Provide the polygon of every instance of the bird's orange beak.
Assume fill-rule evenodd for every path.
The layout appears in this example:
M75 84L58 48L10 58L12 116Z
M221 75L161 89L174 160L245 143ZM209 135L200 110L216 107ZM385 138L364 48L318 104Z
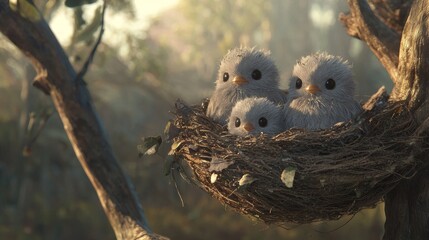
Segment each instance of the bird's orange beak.
M248 83L248 82L244 77L237 75L239 76L235 76L233 80L234 83L238 85L242 85Z
M243 128L248 132L252 131L253 129L254 131L254 126L250 123L248 122L244 124Z
M311 94L315 94L320 91L320 88L318 86L311 84L307 86L305 90Z

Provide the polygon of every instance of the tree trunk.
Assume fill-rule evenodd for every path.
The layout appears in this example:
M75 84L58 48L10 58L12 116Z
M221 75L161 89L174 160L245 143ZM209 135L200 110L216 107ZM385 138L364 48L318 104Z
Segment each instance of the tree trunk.
M383 64L390 75L395 84L391 98L397 101L403 100L407 102L419 125L418 135L423 138L425 143L429 143L429 106L428 102L429 80L429 1L425 0L405 1L390 1L384 0L374 1L376 7L371 9L367 1L361 0L350 0L349 4L351 13L347 15L341 15L340 18L345 25L349 34L366 42L370 48ZM407 239L418 240L429 239L429 169L426 162L429 161L428 152L421 152L422 146L416 146L414 158L423 163L424 167L411 179L405 180L385 196L385 210L386 216L384 240L400 240Z
M400 82L396 84L392 97L407 100L411 109L415 110L415 117L420 125L421 136L427 139L429 135L427 129L428 125L427 120L429 115L428 108L427 99L429 88L429 34L428 30L429 24L428 20L429 12L429 1L419 0L414 2L402 34L401 45L399 53L399 63L398 70ZM386 201L385 210L386 214L385 233L384 240L397 239L402 239L425 240L429 239L429 168L425 166L413 179L403 182L399 186L386 196ZM429 158L427 153L422 153L414 157L424 162L428 162Z
M47 24L43 19L30 18L21 12L19 13L11 9L7 0L0 0L0 31L6 36L25 54L30 58L38 74L33 84L42 89L45 93L50 95L59 114L77 157L96 191L103 208L118 239L159 239L163 237L152 233L147 223L139 201L131 183L119 165L105 136L104 131L92 106L90 95L82 79L77 79L77 75L69 61L67 56Z

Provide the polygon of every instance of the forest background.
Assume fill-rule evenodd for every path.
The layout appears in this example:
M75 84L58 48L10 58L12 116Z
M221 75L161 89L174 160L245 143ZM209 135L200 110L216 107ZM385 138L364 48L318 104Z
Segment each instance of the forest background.
M142 19L140 14L151 1L112 1L107 10L104 37L85 79L93 97L93 100L120 163L135 185L151 227L156 232L174 239L357 239L380 239L383 233L384 214L382 205L336 221L289 227L268 226L231 211L197 187L175 178L184 201L183 208L171 176L165 176L163 157L168 149L164 146L158 155L139 158L136 148L143 136L161 135L170 116L169 111L178 97L190 104L198 104L211 94L220 60L227 50L239 46L252 46L269 49L281 73L281 87L286 89L293 65L300 57L316 51L323 51L342 56L352 62L356 85L356 97L363 102L383 84L389 93L392 86L387 74L372 53L363 43L348 36L337 18L339 13L347 10L346 2L339 0L254 0L250 1L202 0L164 0L165 5L150 14L150 19ZM50 98L31 86L35 73L30 63L4 36L0 36L0 239L114 239L114 235L91 185L76 158ZM100 24L101 2L74 8L66 8L63 0L36 0L37 4L61 41L76 69L80 69L95 43Z

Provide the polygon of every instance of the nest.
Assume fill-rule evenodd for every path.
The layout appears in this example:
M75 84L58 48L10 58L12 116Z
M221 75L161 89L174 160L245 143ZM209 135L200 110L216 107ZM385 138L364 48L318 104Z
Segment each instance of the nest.
M385 92L367 103L362 114L352 121L336 125L329 129L317 131L307 131L300 129L292 129L270 138L266 135L241 137L229 135L226 127L211 121L205 114L205 109L202 105L189 107L180 102L176 102L175 119L171 121L178 131L173 140L172 152L176 161L185 161L190 167L199 186L221 202L241 213L251 216L268 224L295 223L300 224L326 220L336 220L345 215L352 215L364 208L373 207L382 200L383 196L398 184L400 180L411 177L415 173L419 163L412 157L419 139L415 134L417 127L412 115L403 102L388 102Z

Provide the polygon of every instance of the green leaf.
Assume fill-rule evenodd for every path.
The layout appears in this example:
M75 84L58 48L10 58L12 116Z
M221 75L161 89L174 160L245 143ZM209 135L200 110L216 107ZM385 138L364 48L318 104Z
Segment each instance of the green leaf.
M162 143L162 139L161 136L157 136L153 137L144 137L142 138L143 144L137 146L138 151L139 153L139 157L143 156L144 155L152 155L156 153L157 153L158 150L161 143Z
M97 2L97 0L66 0L65 3L66 6L71 8L76 7L77 7L87 4L91 4Z
M293 187L294 179L296 171L296 168L292 167L288 167L284 169L281 174L281 181L287 186L285 187L291 188Z

